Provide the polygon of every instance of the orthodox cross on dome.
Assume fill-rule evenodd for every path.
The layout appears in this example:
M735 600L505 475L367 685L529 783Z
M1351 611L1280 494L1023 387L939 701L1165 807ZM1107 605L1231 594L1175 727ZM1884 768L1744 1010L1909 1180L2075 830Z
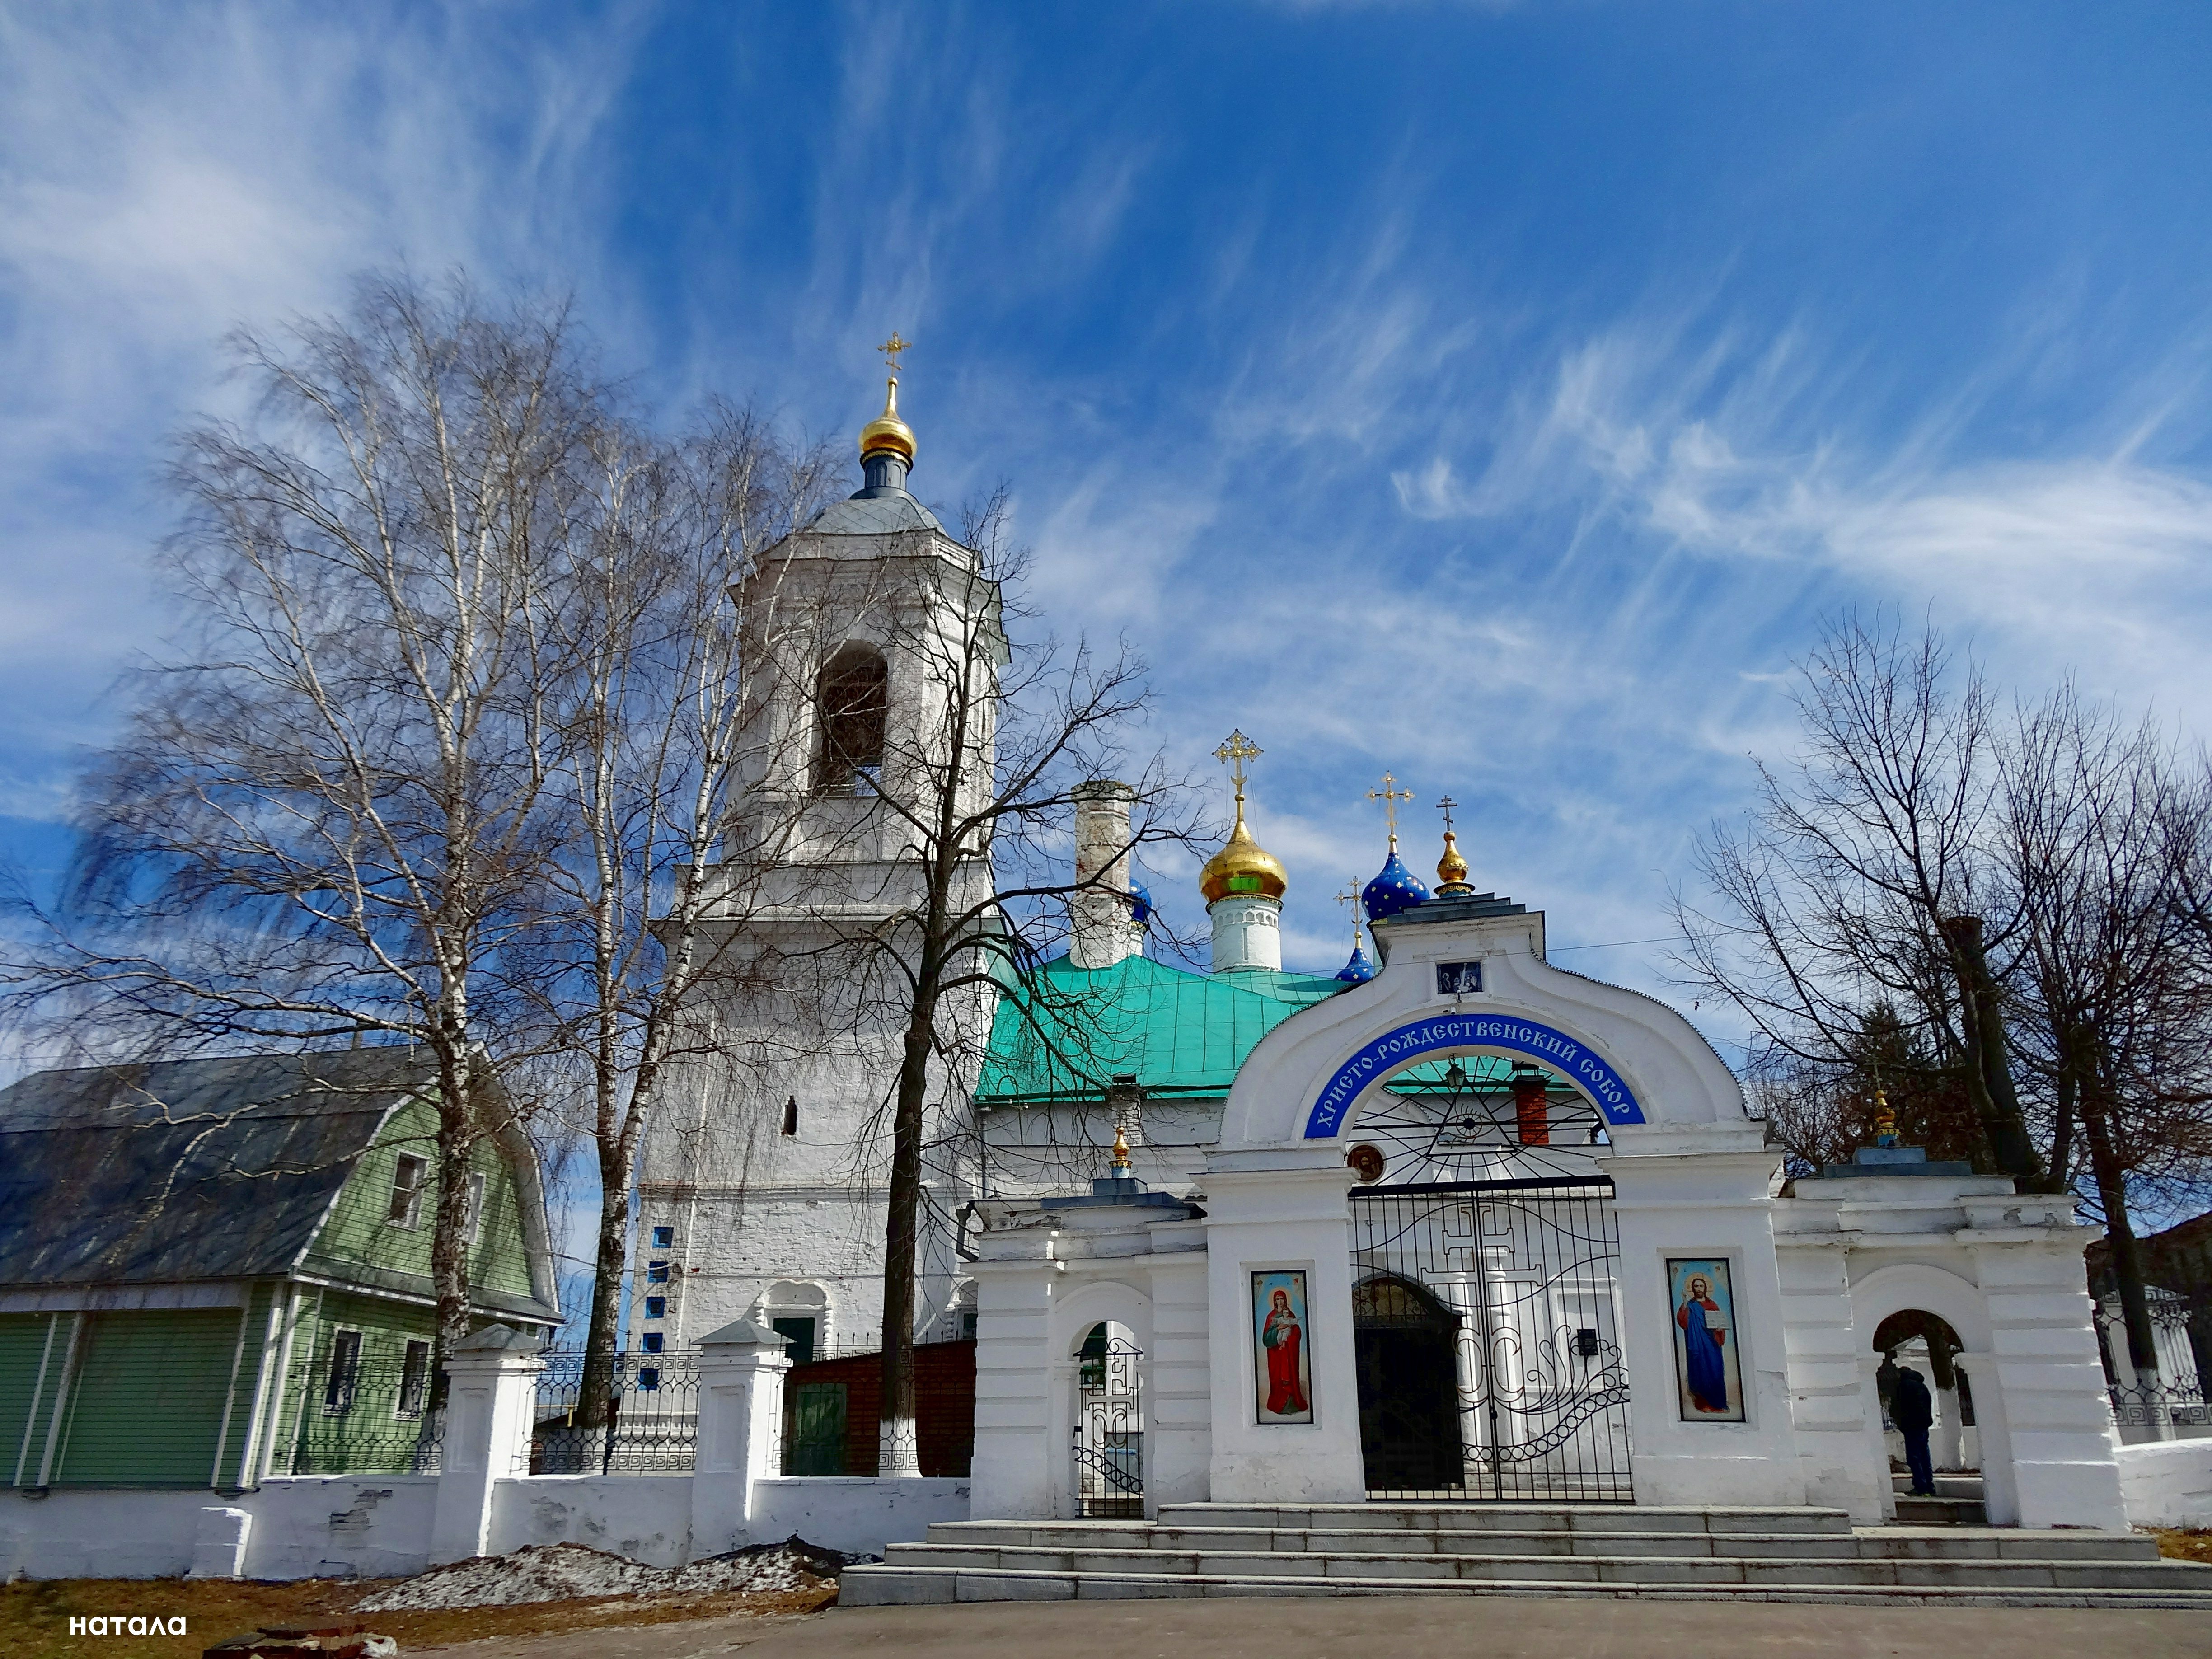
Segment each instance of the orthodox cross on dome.
M1215 759L1231 766L1236 799L1240 806L1243 801L1246 779L1245 763L1261 757L1264 752L1239 730L1234 731L1214 752Z
M1346 888L1334 896L1337 902L1346 906L1352 919L1354 928L1354 949L1358 950L1362 941L1362 931L1361 890L1356 880L1347 884Z
M1443 813L1445 830L1448 836L1451 835L1455 828L1452 812L1460 805L1447 795L1437 803L1437 809Z
M895 329L888 340L877 348L884 356L885 362L894 374L902 373L902 366L899 359L904 351L914 348L914 343L902 339Z
M1396 789L1392 787L1396 781L1393 775L1386 770L1381 780L1381 790L1371 789L1365 793L1368 799L1383 801L1391 851L1395 852L1397 841L1396 814L1398 802L1413 800L1414 793L1408 789Z

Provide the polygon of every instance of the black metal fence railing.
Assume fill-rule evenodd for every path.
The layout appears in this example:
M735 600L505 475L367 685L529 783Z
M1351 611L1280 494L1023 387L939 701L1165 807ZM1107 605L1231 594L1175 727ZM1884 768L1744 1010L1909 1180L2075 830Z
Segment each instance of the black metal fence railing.
M553 1351L544 1355L544 1367L538 1378L529 1466L531 1474L687 1474L694 1466L698 1434L699 1370L696 1353L623 1353L616 1356L612 1377L602 1409L595 1414L581 1408L585 1355L580 1351Z
M346 1474L435 1474L441 1467L446 1413L434 1401L435 1390L425 1363L387 1365L349 1359L349 1350L295 1361L287 1393L290 1429L271 1460L272 1472L298 1475Z
M2212 1403L2208 1403L2203 1389L2199 1384L2127 1385L2114 1383L2109 1390L2117 1422L2124 1427L2212 1426Z

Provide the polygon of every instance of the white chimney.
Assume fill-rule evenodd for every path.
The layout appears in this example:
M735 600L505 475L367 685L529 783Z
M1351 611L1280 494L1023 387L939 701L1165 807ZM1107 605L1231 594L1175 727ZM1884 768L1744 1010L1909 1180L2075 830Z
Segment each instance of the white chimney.
M1128 890L1133 788L1117 781L1097 780L1078 785L1073 793L1075 802L1075 878L1079 889L1068 896L1072 929L1070 959L1077 968L1108 968L1142 950L1142 930L1133 920Z

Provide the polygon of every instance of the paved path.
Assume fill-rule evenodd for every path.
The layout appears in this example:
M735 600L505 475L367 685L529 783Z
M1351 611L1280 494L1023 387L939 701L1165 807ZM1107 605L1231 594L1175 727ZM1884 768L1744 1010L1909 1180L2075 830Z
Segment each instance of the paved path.
M742 1652L747 1659L1038 1659L1047 1654L1127 1659L1712 1659L1714 1655L1764 1659L2212 1659L2212 1620L2200 1612L2050 1609L1861 1608L1826 1605L1352 1597L963 1605L836 1609L807 1617L733 1618L481 1642L430 1650L453 1659L713 1659Z

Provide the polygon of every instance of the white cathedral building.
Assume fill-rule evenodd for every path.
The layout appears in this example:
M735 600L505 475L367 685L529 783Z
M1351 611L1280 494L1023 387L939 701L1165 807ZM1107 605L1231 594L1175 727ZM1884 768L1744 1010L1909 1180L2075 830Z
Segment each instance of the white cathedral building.
M1200 878L1213 928L1210 972L1192 972L1143 953L1146 897L1127 872L1129 790L1102 779L1078 792L1073 930L1069 951L950 1011L972 1073L941 1078L929 1131L915 1335L978 1339L972 1499L976 1516L1154 1516L1162 1504L1503 1500L1834 1507L1863 1522L1896 1517L1878 1370L1901 1316L1947 1346L1942 1420L1973 1427L1988 1518L2029 1526L2123 1524L2112 1413L2097 1362L2073 1203L1887 1145L1794 1182L1711 1045L1665 1004L1550 965L1542 913L1474 889L1449 832L1432 893L1390 848L1362 897L1376 948L1328 977L1283 971L1279 925L1287 874L1246 823L1243 763L1256 751L1239 733L1220 752L1235 764L1237 825ZM905 489L915 435L896 413L896 379L884 414L860 434L865 483L761 558L744 606L761 676L756 793L793 827L730 884L729 955L738 965L890 921L913 897L897 768L945 712L930 654L943 641L993 636L998 599L964 548ZM629 1346L681 1349L722 1331L773 1327L803 1358L880 1344L888 1138L875 1133L902 1049L890 1020L736 1086L710 1078L653 1126L640 1175ZM800 1014L782 983L719 994L701 1015L767 1048ZM966 902L990 896L981 861L961 871Z

